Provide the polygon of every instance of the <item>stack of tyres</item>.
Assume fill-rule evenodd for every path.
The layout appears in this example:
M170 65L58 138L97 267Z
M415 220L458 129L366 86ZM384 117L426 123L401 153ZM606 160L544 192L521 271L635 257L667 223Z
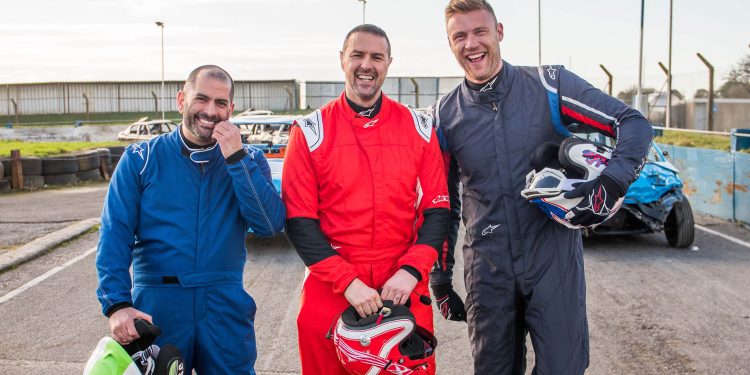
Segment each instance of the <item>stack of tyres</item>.
M35 190L41 188L43 188L45 183L42 174L42 160L38 157L22 157L21 160L22 170L24 179L24 189L29 190Z
M44 186L44 180L42 176L42 163L40 158L36 157L21 157L21 166L24 179L24 188L30 190L35 190ZM7 158L2 160L0 170L2 173L0 176L0 192L5 192L10 191L11 183L11 176L12 172L11 168L11 159Z
M99 169L100 165L100 152L97 150L93 150L80 153L77 157L78 165L78 171L77 175L78 181L101 181L102 177Z
M0 164L0 193L10 192L10 180L5 173L6 167L5 169L6 161L7 160L3 160ZM9 173L10 168L7 168Z
M110 176L111 176L125 149L125 146L112 146L107 148L110 150L112 168L109 172Z
M45 185L69 185L77 183L78 162L74 156L64 155L43 158L42 165Z

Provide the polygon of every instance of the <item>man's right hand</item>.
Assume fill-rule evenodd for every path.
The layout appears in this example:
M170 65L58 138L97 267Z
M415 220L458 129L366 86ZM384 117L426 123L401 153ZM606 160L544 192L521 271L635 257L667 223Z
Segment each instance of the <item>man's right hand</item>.
M383 305L379 293L374 289L369 287L357 278L355 278L350 284L344 292L344 296L351 305L354 306L359 315L363 318L378 312Z
M110 316L109 321L111 332L115 340L122 345L128 344L140 337L136 330L134 322L135 319L143 319L153 324L152 318L151 316L132 307L128 307L116 311Z
M442 284L430 285L431 288L436 301L436 304L441 314L446 320L459 321L466 321L466 313L464 304L459 295L454 290L451 283Z

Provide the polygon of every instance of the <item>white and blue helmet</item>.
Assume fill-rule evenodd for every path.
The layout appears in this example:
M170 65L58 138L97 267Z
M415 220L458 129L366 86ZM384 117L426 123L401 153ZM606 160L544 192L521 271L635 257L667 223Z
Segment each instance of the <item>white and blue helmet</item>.
M525 188L521 191L521 195L539 208L549 217L559 223L573 229L583 228L572 224L568 221L572 218L571 210L582 201L583 197L568 199L564 198L565 193L572 190L578 184L595 179L606 167L611 157L611 149L604 145L576 137L566 138L560 145L552 142L543 143L533 153L531 162L533 169L527 175Z

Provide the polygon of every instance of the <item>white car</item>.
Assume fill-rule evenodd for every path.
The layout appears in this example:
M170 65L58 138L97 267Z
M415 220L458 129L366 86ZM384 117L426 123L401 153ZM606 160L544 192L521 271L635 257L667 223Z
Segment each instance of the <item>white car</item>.
M136 142L153 138L163 134L171 132L177 129L178 125L174 122L170 120L153 120L149 121L148 118L142 118L118 133L118 140L128 142Z
M254 115L250 116L233 117L229 121L234 123L240 130L244 143L255 144L263 143L270 146L276 144L286 144L288 140L288 131L292 123L303 116L297 115Z

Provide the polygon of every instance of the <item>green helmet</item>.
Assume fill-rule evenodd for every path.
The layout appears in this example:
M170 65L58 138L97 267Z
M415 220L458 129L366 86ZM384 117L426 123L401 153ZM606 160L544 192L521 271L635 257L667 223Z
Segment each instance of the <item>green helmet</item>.
M133 361L131 357L120 344L110 337L105 337L100 340L88 361L84 370L84 375L142 375L142 373Z

